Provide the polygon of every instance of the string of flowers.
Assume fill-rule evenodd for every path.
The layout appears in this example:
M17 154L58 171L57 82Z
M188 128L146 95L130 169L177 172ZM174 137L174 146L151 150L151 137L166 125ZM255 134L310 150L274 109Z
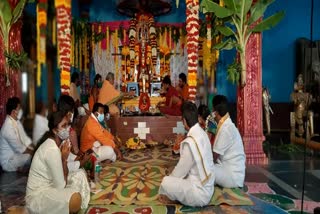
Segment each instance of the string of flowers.
M48 5L47 0L39 0L37 4L37 86L40 87L41 85L41 77L42 71L46 65L46 36L47 16L47 11Z
M61 94L69 94L70 90L70 70L71 68L70 64L71 46L71 0L55 0L55 4L57 21L57 44L58 42L57 50L59 58L58 59L59 64L58 65L60 70L61 88Z
M186 15L187 17L186 22L187 38L187 42L188 64L188 75L189 95L189 99L194 102L196 97L197 77L198 54L199 25L199 0L186 0Z

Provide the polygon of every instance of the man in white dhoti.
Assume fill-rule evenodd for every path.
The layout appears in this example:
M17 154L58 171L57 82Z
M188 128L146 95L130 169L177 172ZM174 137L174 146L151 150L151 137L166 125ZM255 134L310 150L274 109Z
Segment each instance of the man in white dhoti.
M40 146L37 150L34 155L29 173L26 192L26 204L27 208L30 213L49 213L53 214L68 213L77 213L81 208L83 209L87 208L90 198L90 190L85 171L84 170L80 170L73 172L69 172L67 164L67 160L69 156L70 150L69 132L67 128L70 120L68 116L62 112L55 112L50 117L49 122L50 136Z
M226 97L221 95L216 95L213 99L212 103L213 105L213 111L212 115L214 119L218 124L217 128L217 132L215 140L213 147L213 154L215 163L215 173L216 183L220 186L229 188L238 187L243 187L245 175L245 161L246 159L242 139L238 130L232 122L228 113L228 102Z
M170 175L164 177L159 189L159 200L164 203L169 203L172 201L178 201L184 205L193 206L206 206L210 201L214 191L214 179L215 181L213 158L211 150L211 145L208 136L198 123L198 114L196 105L190 102L185 102L182 107L182 115L184 126L188 130L187 137L182 142L180 148L180 158L178 163Z
M3 125L0 132L0 162L2 167L4 171L14 171L21 170L30 164L33 153L33 148L31 140L26 133L20 121L23 114L21 107L20 99L17 97L9 98L6 104L6 108L7 116Z

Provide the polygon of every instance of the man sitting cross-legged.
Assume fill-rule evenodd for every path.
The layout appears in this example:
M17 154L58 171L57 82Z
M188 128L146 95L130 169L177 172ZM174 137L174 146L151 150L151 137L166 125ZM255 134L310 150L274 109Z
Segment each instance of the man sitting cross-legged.
M170 203L173 201L178 201L184 205L193 206L206 206L210 201L214 191L214 167L210 141L208 136L198 123L198 114L196 105L190 102L185 102L182 106L182 112L183 124L188 131L187 136L182 142L180 148L180 158L178 163L170 175L164 177L159 189L159 200L164 203Z
M104 105L100 103L95 103L93 107L92 112L90 116L86 122L82 130L80 142L81 144L80 148L82 152L86 152L91 149L98 155L98 161L110 160L114 162L118 155L118 159L122 159L122 155L120 151L115 144L115 140L114 136L99 123L100 122L104 121Z
M23 114L19 97L13 97L9 98L6 104L6 109L7 115L3 125L0 132L0 163L4 171L23 171L29 166L34 151L34 147L32 145L32 140L28 136L25 131L20 121Z
M231 120L227 110L228 102L226 97L221 95L216 95L213 99L212 103L213 105L213 114L214 120L218 123L216 136L215 141L213 147L213 154L215 163L215 168L216 184L220 185L220 186L229 188L238 187L243 187L245 175L245 162L246 158L245 156L243 144L239 131Z

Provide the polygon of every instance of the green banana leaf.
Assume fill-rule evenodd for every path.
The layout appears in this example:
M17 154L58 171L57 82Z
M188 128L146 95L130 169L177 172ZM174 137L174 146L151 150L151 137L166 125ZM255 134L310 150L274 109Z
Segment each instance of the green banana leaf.
M214 49L221 50L230 50L234 48L235 48L235 46L236 42L231 38L228 38L228 39L221 42L213 46Z
M240 19L245 20L247 19L247 14L249 11L252 5L252 0L241 0L239 1L240 5L240 9L239 11L238 9L236 14Z
M223 7L222 7L218 4L210 0L203 0L201 3L200 8L203 12L204 13L208 13L212 12L213 13L219 18L225 18L230 16L234 14L235 11L233 11L227 8Z
M219 31L222 35L226 36L230 36L235 34L235 33L230 27L226 26L223 26L221 25L216 27L217 31Z
M238 11L237 6L237 4L235 0L224 0L224 2L226 6L226 7L235 12Z
M1 20L3 23L1 24L5 24L7 26L10 22L12 18L12 15L10 5L7 0L1 0L0 3L0 14Z
M268 30L276 25L281 21L285 14L283 11L281 11L265 19L258 24L252 29L251 28L251 32L261 32L267 30Z
M220 26L222 25L216 27L216 28L222 35L226 36L230 36L235 34L235 33L230 27L226 26Z
M15 23L20 17L23 11L25 4L27 0L20 0L19 2L14 9L12 14L11 25Z
M258 0L252 7L250 11L250 17L248 23L249 26L259 19L261 17L262 17L266 10L268 6L274 2L274 0Z

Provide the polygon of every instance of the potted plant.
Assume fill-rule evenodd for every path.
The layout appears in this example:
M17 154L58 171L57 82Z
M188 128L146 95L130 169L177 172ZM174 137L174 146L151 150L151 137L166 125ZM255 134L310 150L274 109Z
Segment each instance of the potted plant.
M235 58L234 62L227 67L228 78L231 82L236 83L241 82L241 86L244 87L246 83L246 46L251 34L260 32L267 30L276 25L277 25L284 16L284 12L281 11L267 18L263 19L263 16L268 6L274 2L274 0L257 0L254 4L254 0L224 0L222 5L210 0L202 0L200 7L203 13L214 13L217 25L216 30L225 37L222 41L213 47L220 50L230 50L236 47L240 60L240 66Z

